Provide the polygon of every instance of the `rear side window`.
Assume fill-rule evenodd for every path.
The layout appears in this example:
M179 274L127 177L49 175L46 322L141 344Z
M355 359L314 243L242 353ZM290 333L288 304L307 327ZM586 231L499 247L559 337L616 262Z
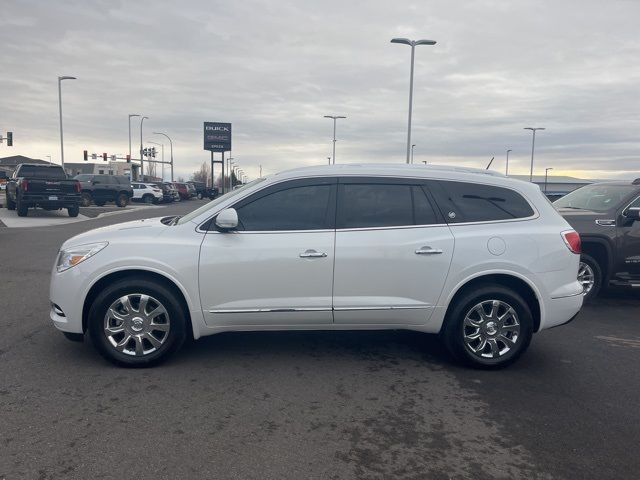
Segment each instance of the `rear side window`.
M24 177L41 178L50 179L54 179L58 180L66 178L66 174L61 167L52 167L33 165L22 165L19 169L18 176Z
M261 197L242 206L237 209L240 230L253 231L313 230L331 228L330 210L333 185L308 185L280 190Z
M496 221L513 219L526 218L534 215L534 211L528 202L518 193L510 189L494 186L462 182L444 181L433 181L429 185L437 203L449 223L478 222Z
M421 187L404 184L359 183L357 184L342 184L340 193L337 228L362 228L385 227L435 224L437 219L435 212Z

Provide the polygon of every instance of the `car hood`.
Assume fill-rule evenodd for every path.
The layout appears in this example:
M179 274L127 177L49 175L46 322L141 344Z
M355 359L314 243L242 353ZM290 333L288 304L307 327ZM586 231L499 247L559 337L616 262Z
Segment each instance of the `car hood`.
M63 248L97 242L111 241L143 236L147 238L151 238L159 235L169 227L160 221L165 217L156 217L158 218L145 219L126 222L93 229L75 236L65 241L61 248Z

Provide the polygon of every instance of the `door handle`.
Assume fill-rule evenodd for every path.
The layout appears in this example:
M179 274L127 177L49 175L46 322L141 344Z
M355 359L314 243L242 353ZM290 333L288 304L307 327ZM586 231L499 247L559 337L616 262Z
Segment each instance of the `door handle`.
M309 249L304 252L299 254L300 259L301 258L322 258L327 257L327 254L323 252L316 252L318 251L311 249Z
M427 255L442 254L444 250L440 249L436 249L426 246L425 247L421 247L420 249L415 250L415 254L422 255Z

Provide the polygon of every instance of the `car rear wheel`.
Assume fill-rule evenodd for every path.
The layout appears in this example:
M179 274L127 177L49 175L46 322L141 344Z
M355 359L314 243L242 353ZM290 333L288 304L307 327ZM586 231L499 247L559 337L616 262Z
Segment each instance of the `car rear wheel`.
M116 282L100 293L90 308L88 328L94 345L105 358L118 365L130 367L143 367L152 366L163 361L180 348L186 337L187 327L183 309L174 293L163 285L140 277L129 277Z
M77 217L79 213L79 205L75 205L71 207L68 207L67 209L69 217Z
M21 217L26 217L28 214L28 207L18 198L16 202L16 205L17 215Z
M88 207L91 205L92 201L92 196L91 194L87 192L83 192L81 195L81 206L84 207Z
M441 334L449 352L460 361L474 367L487 369L504 367L512 363L520 357L528 347L533 334L533 320L530 308L520 295L510 289L497 285L488 285L468 291L459 298L448 314Z
M594 299L598 294L602 285L602 275L600 267L598 263L594 258L587 254L582 254L580 260L577 280L581 283L583 290L584 301L588 302Z
M115 202L118 207L122 208L127 206L129 202L129 196L124 193L120 193L117 197Z

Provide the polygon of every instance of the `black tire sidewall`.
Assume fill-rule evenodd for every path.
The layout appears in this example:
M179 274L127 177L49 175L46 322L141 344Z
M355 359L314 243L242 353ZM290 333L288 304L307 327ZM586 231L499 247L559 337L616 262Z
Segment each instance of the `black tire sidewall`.
M518 359L527 349L531 340L533 332L533 319L530 308L521 296L511 289L498 285L487 285L470 290L457 299L456 303L448 314L442 332L443 339L448 350L457 360L465 364L476 368L493 369L506 367ZM473 306L483 301L496 299L506 302L516 311L520 325L520 336L517 347L503 356L496 359L481 359L469 351L464 342L464 335L463 322L466 315Z
M81 195L81 204L83 207L87 207L90 206L93 199L91 194L87 192L83 192Z
M134 367L149 367L160 363L165 360L173 353L178 350L185 340L187 331L186 319L181 305L174 293L163 285L145 278L130 277L117 281L103 290L96 298L90 308L87 323L87 328L94 346L105 358L119 366ZM150 295L161 302L168 312L170 320L170 328L167 339L158 350L143 357L137 357L124 354L114 349L104 334L103 327L104 318L106 311L115 300L123 295L139 293Z
M581 254L580 261L589 265L594 273L594 284L592 288L588 294L584 296L584 302L591 302L596 298L600 291L602 287L602 271L598 263L594 258L587 254Z
M69 217L77 217L79 213L79 206L77 205L72 207L67 208L68 213Z
M25 217L28 216L28 207L23 205L23 204L19 197L16 202L16 205L17 215L21 217Z
M121 208L126 207L128 203L128 197L126 194L120 193L122 194L119 194L116 200L116 205Z

